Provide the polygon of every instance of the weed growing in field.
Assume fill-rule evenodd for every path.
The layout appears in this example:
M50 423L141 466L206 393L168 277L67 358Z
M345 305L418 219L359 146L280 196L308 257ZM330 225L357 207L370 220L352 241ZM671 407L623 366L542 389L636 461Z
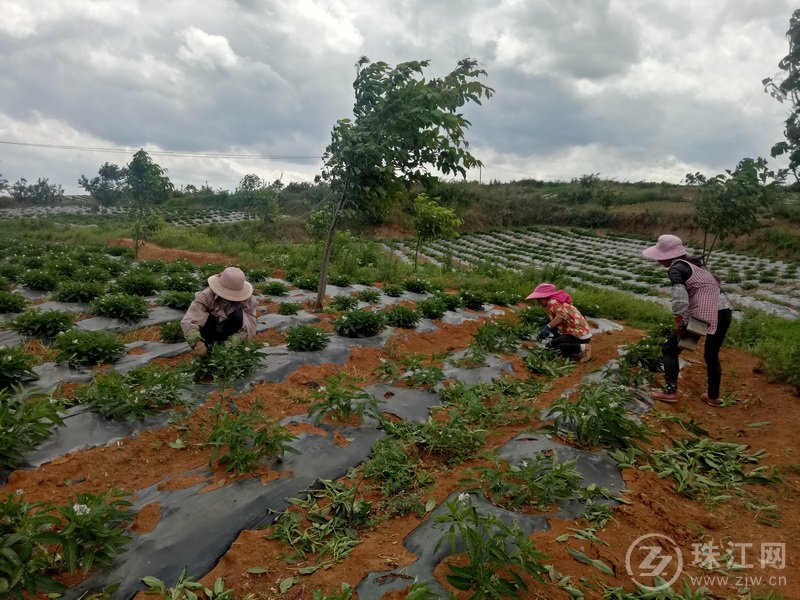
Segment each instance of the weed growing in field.
M330 334L322 329L309 325L301 324L288 329L286 333L287 345L288 349L294 351L318 351L324 349L330 343Z
M746 465L754 465L767 455L763 450L748 454L746 445L716 441L709 438L696 438L677 441L673 441L673 447L650 452L654 464L640 467L640 470L653 470L660 478L671 477L675 483L675 491L692 498L697 498L709 504L714 504L730 500L730 494L720 493L724 490L738 489L745 483L776 483L779 479L777 474L766 466L761 466L749 469Z
M54 338L59 334L72 328L75 320L74 314L68 311L41 311L37 309L31 309L15 318L8 326L22 335L31 337Z
M163 581L153 576L147 576L141 579L149 588L144 593L148 596L157 596L162 600L195 600L199 597L198 593L204 594L206 600L256 600L253 594L236 597L234 590L225 588L224 579L218 577L215 581L213 588L208 588L188 576L185 566L174 587L167 587Z
M110 333L95 331L82 331L70 330L57 336L52 347L59 351L56 362L66 362L72 365L89 365L114 362L120 358L125 352L125 347L122 341L116 336Z
M148 313L148 306L146 301L142 297L125 293L113 293L101 296L93 301L91 309L95 313L101 316L121 319L128 322L133 322L138 321L146 317Z
M111 419L142 418L163 409L183 404L180 393L189 383L189 373L178 370L173 371L165 370L155 365L150 365L133 370L126 374L110 372L96 375L91 384L75 390L75 400L79 403L88 405L92 409Z
M40 395L34 396L19 394L13 394L8 390L0 390L0 466L11 466L24 455L50 436L53 427L62 424L62 420L59 414L59 405L52 398Z
M650 433L649 427L644 423L629 416L624 403L632 397L632 392L626 388L604 384L586 385L581 387L576 399L560 398L553 402L546 416L554 419L554 423L546 428L557 434L573 438L578 442L590 446L601 446L613 448L626 448L640 441L646 441Z
M539 510L547 510L559 500L568 500L577 497L582 477L576 468L576 461L559 462L555 451L551 454L538 454L532 461L522 461L518 466L505 461L497 461L491 466L479 466L471 470L471 476L461 481L465 487L483 489L488 497L496 504L513 510L526 505L533 505Z
M346 376L342 371L325 379L325 385L312 392L311 396L315 400L308 409L308 416L318 421L328 415L336 421L347 422L354 415L362 415L374 399L369 393L346 381Z
M556 350L546 347L538 347L529 349L527 355L523 358L523 362L526 368L533 374L544 375L551 379L560 377L572 371L575 367L575 363L567 358L561 356Z
M326 568L346 557L360 542L357 536L358 529L366 524L371 511L371 504L357 497L357 488L350 488L341 483L328 480L319 480L320 490L308 491L304 499L288 499L296 509L290 509L278 516L271 528L270 539L278 539L291 548L291 553L285 558L286 562L294 564L309 559L312 554L314 559L312 564L297 568L298 574L310 574L321 568Z
M379 334L385 327L383 316L380 314L365 310L356 309L348 312L339 317L333 324L334 329L337 334L344 337L357 338L371 337Z
M27 304L27 302L24 297L19 294L3 290L0 290L0 313L15 313L23 311Z
M274 422L264 423L260 408L257 403L247 412L238 412L234 414L224 411L221 403L218 403L212 413L212 429L205 445L213 447L209 461L209 465L217 464L224 467L226 471L234 471L239 474L253 472L263 458L280 458L286 452L298 453L290 444L296 437L284 427Z
M530 576L539 581L543 581L545 555L537 551L534 544L517 524L510 526L493 515L481 513L471 502L467 493L466 498L451 500L446 503L448 512L436 518L437 522L449 524L449 528L437 545L437 549L445 542L454 554L462 543L469 562L463 566L448 562L450 572L447 576L448 582L458 590L473 590L473 598L517 598L528 589L522 574Z
M166 343L180 343L186 340L181 326L179 322L163 323L160 328L160 336L162 341Z
M25 380L34 379L37 377L32 368L34 357L24 352L21 348L13 347L0 346L0 390L4 390L16 385Z
M429 419L424 425L417 427L414 431L415 441L420 449L449 464L457 464L473 456L486 441L487 431L483 429L470 429L462 416L451 416L451 418L442 421Z
M296 315L303 307L302 303L294 302L281 302L278 306L278 314L286 316Z
M434 355L429 357L419 354L410 354L401 357L399 361L383 360L377 369L377 376L381 382L394 384L404 383L412 387L432 387L444 380L443 368L433 364L438 358Z
M191 291L179 291L171 290L163 293L158 299L158 304L169 308L186 311L194 299L195 293Z
M486 429L513 423L527 423L535 410L535 397L547 388L546 384L534 380L522 381L503 378L489 383L470 386L458 381L439 391L442 401L449 409L450 414L463 419L466 423Z
M378 484L384 499L378 507L378 511L389 517L413 512L419 516L425 514L425 505L422 500L422 491L433 482L433 477L419 468L419 459L415 453L409 454L404 444L398 440L388 437L377 442L370 459L364 464L363 475Z

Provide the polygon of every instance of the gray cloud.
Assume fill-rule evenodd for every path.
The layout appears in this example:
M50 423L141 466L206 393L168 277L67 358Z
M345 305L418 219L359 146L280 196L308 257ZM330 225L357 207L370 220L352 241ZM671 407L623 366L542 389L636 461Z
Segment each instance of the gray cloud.
M645 172L677 182L687 170L718 172L745 156L768 155L770 146L781 138L785 109L763 94L759 80L776 72L778 60L789 50L784 36L793 8L788 0L726 0L713 4L687 0L600 0L590 3L574 0L422 2L418 0L364 3L353 0L207 0L201 10L190 0L161 3L154 0L42 0L46 9L23 0L6 0L0 30L0 48L5 74L0 80L0 141L213 152L316 156L323 152L335 120L350 114L355 63L361 54L391 63L430 58L430 76L443 75L465 56L477 58L488 72L486 83L497 91L494 98L465 110L473 125L469 133L470 145L501 180L522 177L534 170L542 177L572 176L609 169L619 179L636 179ZM103 161L126 162L130 156L1 146L0 171L7 179L47 177L76 192L74 182L81 173L93 173ZM204 182L232 189L244 173L311 179L321 166L313 159L290 162L160 158L178 184Z

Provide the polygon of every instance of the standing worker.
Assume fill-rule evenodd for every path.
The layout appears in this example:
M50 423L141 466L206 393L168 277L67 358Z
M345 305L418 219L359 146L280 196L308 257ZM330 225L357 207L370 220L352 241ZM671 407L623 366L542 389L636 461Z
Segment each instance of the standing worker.
M686 335L686 328L691 317L708 324L704 350L704 357L707 369L707 393L702 394L702 400L710 406L719 407L720 401L721 368L719 353L731 322L732 312L730 303L721 289L720 280L703 266L699 260L690 256L677 236L666 234L660 236L656 244L644 250L643 257L657 261L668 269L668 276L671 283L671 308L677 326L663 346L665 389L651 394L654 399L671 403L678 402L679 353L683 350L679 345L680 338Z
M195 355L201 357L206 356L211 348L218 343L237 343L253 337L256 332L256 302L252 295L253 287L246 279L242 270L236 267L227 267L223 271L208 278L208 287L196 293L195 297L181 321L181 326L187 343L193 348Z
M591 357L591 332L585 319L578 309L572 304L572 298L563 290L557 290L554 284L547 283L540 283L525 300L535 299L542 306L546 308L548 322L542 328L539 336L541 340L552 336L551 347L559 351L563 357L577 358L579 362L587 362Z

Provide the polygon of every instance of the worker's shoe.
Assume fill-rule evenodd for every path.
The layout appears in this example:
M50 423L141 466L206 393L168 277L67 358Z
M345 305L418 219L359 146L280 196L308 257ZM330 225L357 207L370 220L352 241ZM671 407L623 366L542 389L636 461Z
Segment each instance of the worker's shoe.
M592 355L591 348L591 344L587 343L580 345L580 352L578 358L578 363L586 363L591 359Z
M674 403L678 401L679 395L677 389L672 389L668 388L662 391L651 392L651 397L655 400L667 403Z

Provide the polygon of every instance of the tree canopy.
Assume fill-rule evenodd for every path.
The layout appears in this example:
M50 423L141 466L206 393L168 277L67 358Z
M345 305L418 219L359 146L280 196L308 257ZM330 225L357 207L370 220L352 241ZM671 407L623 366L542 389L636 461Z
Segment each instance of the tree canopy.
M420 244L442 238L453 238L458 237L458 227L462 224L462 220L457 217L453 209L441 206L435 199L429 198L426 194L422 193L415 198L414 207L414 225L416 232L415 271L417 267Z
M789 28L786 35L789 42L789 53L779 61L779 67L783 72L780 76L766 78L762 81L765 91L780 102L789 101L789 113L785 122L784 135L786 140L776 143L771 150L772 157L787 155L789 160L789 167L794 175L796 180L800 181L800 8L791 15Z
M166 170L154 162L144 150L139 150L134 154L132 159L125 169L127 186L135 205L134 225L134 251L136 258L144 238L148 205L163 202L168 196L173 186L166 174Z
M424 72L430 61L412 61L399 64L393 67L384 62L371 62L364 56L357 63L357 75L353 84L355 95L353 118L340 119L334 127L330 143L323 154L324 164L321 179L329 181L337 200L333 208L321 268L317 307L321 308L327 281L328 262L337 222L344 207L364 213L381 210L413 182L427 182L435 179L437 174L466 176L467 170L482 165L469 151L465 133L471 124L460 111L469 102L480 104L482 98L490 98L494 91L477 80L487 73L471 58L460 59L455 69L442 78L425 79Z
M115 164L106 162L98 169L98 176L94 177L90 180L82 174L78 180L78 184L86 190L97 202L100 207L107 207L113 205L119 200L126 191L127 181L127 173L126 169Z

